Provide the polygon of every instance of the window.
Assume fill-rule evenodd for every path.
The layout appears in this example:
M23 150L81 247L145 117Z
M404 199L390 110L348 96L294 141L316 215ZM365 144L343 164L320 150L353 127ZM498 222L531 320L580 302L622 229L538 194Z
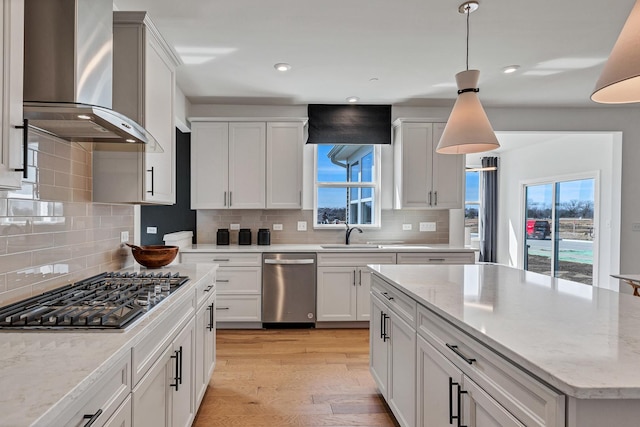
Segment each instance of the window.
M379 197L380 155L380 147L373 145L325 145L317 144L315 148L315 200L314 207L315 227L320 228L333 228L346 223L366 226L379 227L380 207Z
M470 228L471 237L476 239L479 235L479 214L481 205L480 202L480 171L466 171L465 198L465 227Z

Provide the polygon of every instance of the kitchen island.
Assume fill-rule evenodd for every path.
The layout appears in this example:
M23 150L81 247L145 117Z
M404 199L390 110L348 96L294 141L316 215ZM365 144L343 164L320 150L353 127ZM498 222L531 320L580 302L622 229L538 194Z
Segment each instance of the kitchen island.
M620 426L637 426L640 418L640 370L636 368L640 353L640 301L633 296L499 265L477 264L442 266L410 265L373 265L371 338L372 342L372 372L401 425L423 425L430 416L424 409L440 399L446 408L447 394L434 396L431 383L441 377L434 371L442 370L442 381L449 379L449 393L461 400L443 418L460 416L464 425L533 425L578 427L611 425ZM413 383L404 385L388 378L393 374L380 373L381 365L400 366L399 361L380 360L382 345L390 342L416 351L404 364L414 362L414 370L407 374L402 367L397 367L397 377L418 378ZM385 348L390 360L401 353ZM416 332L412 339L410 333L393 335L395 330ZM416 392L403 394L401 387L412 388ZM478 420L484 416L492 422L481 424Z
M200 340L208 332L202 331L199 313L203 312L204 326L211 320L209 313L205 313L206 305L215 303L215 264L178 264L158 269L148 270L139 266L121 270L125 272L177 272L191 279L124 330L104 331L94 329L82 330L0 331L0 427L85 425L90 419L82 420L85 414L96 418L94 426L119 425L121 421L129 420L123 425L130 425L136 417L131 408L139 395L144 396L144 385L157 368L167 369L157 377L168 379L173 373L173 362L170 358L172 341L177 342L187 332L193 348L180 348L186 362L180 392L186 393L187 419L193 419L198 402L196 393L201 395L204 379L210 372L205 372L205 362L196 352L206 352ZM142 413L137 416L148 418L172 413L156 405L152 414ZM179 404L177 397L169 397L168 402ZM215 328L208 334L215 338ZM168 363L161 364L165 355ZM143 400L139 407L145 408Z

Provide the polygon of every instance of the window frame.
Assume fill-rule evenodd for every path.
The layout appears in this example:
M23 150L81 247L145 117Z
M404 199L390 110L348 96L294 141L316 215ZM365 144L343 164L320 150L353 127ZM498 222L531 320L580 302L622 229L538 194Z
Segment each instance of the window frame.
M479 171L469 171L465 170L465 194L464 200L465 220L465 228L466 226L466 207L469 205L477 206L478 217L477 233L472 233L471 238L479 238L481 234L481 223L480 218L482 210L482 173ZM467 190L467 184L469 181L466 176L468 172L474 172L478 174L478 200L466 200ZM466 165L466 168L480 168L481 166Z
M381 160L382 158L380 145L372 144L362 146L372 146L373 160L373 176L371 182L356 182L352 181L334 182L324 182L318 181L318 143L314 147L314 166L313 225L313 229L345 229L345 223L335 224L324 224L318 223L318 190L321 188L346 188L350 193L350 189L357 188L357 189L368 188L372 189L372 196L365 199L358 199L358 211L361 212L360 203L369 200L372 202L372 213L374 217L374 221L370 224L357 224L349 223L349 225L355 225L362 228L381 228ZM362 159L369 153L364 153L357 161L360 167L359 175L362 176ZM348 216L351 206L350 200L345 206ZM347 171L346 176L350 176L351 171ZM349 144L333 144L336 145L351 145ZM362 194L360 189L359 194Z

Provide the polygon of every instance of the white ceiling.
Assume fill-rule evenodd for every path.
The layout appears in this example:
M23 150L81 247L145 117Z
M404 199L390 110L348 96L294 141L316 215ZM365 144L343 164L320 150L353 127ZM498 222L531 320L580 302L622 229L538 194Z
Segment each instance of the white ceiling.
M192 103L280 104L344 103L347 96L359 96L361 103L430 106L451 105L456 96L454 74L465 69L465 16L457 12L460 1L442 0L180 0L114 0L115 7L121 10L146 10L169 44L182 56L185 63L178 68L178 84ZM480 8L470 16L470 68L480 69L480 98L484 106L597 106L589 98L602 67L635 0L604 1L600 0L480 0ZM280 61L293 65L288 73L277 72L272 66ZM514 74L504 75L500 68L516 63L522 67Z

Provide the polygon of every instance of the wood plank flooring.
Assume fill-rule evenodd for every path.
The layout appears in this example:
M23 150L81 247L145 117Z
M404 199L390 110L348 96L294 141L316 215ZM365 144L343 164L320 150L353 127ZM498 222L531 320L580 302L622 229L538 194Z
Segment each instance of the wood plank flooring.
M255 331L239 330L217 330L217 365L193 425L199 427L267 426L272 427L297 426L382 426L397 427L398 425L379 392L369 372L369 331L365 329L277 329Z

